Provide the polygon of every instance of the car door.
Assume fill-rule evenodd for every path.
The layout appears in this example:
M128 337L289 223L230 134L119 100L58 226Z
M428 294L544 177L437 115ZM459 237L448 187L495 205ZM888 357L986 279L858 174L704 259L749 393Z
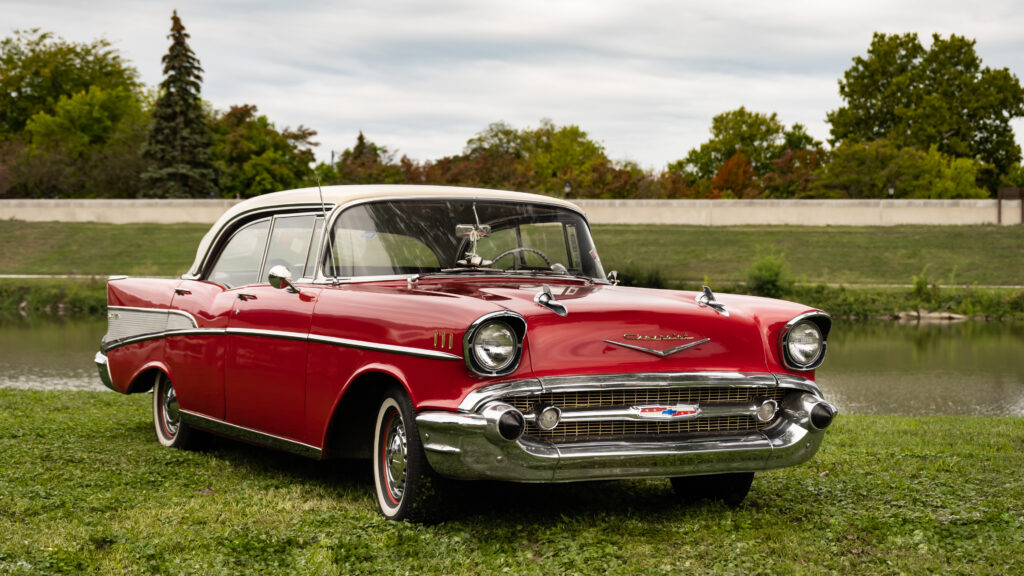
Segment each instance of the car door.
M266 280L269 270L276 266L286 266L295 279L302 279L310 250L313 245L315 215L282 215L269 220L269 238L257 278L229 291L233 296L232 310L227 324L227 355L225 365L225 391L226 419L228 423L274 436L301 441L305 425L305 396L308 337L314 306L320 290L308 282L297 281L299 292L272 287Z

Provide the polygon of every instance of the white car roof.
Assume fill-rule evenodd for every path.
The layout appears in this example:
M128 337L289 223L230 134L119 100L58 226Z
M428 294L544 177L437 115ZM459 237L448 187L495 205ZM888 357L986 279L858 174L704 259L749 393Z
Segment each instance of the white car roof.
M441 198L460 199L503 200L545 204L563 207L580 213L584 213L578 206L562 199L537 194L476 188L410 185L353 185L349 186L327 186L320 188L315 187L265 194L240 202L229 209L220 217L203 238L198 247L196 257L187 277L196 277L213 243L225 225L244 214L281 207L321 207L321 200L330 210L356 202L389 199Z

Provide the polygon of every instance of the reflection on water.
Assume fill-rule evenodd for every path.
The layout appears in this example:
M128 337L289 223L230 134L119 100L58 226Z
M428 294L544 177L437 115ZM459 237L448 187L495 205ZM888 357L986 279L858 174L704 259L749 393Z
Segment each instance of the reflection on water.
M828 358L816 376L828 400L836 403L844 413L921 414L1024 415L1024 325L995 323L964 323L952 325L908 326L889 323L856 323L839 321L829 340ZM92 360L106 327L105 320L59 323L0 323L0 388L106 390L100 383Z
M1024 415L1024 325L976 322L920 326L878 322L868 323L837 322L829 341L828 357L817 373L817 380L827 397L847 413L922 414Z
M90 390L108 390L100 383L93 359L106 328L106 319L58 323L53 321L27 323L21 322L0 322L0 388Z

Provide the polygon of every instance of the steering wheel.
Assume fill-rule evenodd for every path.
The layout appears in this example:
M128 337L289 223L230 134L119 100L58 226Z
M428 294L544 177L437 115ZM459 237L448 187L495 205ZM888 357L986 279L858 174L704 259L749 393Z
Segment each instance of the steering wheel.
M492 265L505 256L519 252L529 252L534 253L541 257L545 262L549 269L552 264L549 258L542 252L534 248L522 247L512 248L497 255L492 261ZM515 265L513 269L518 269Z

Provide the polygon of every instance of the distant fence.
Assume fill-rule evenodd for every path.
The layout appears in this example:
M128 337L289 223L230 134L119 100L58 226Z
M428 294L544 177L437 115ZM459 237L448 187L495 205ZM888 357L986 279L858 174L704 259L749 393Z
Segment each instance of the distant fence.
M1000 204L995 200L576 200L593 224L663 224L709 226L764 225L866 226L923 225L981 225L986 224L1019 225L1023 222L1021 200L1003 200ZM123 200L115 199L41 200L1 199L0 204L0 220L124 223L212 223L237 200Z

